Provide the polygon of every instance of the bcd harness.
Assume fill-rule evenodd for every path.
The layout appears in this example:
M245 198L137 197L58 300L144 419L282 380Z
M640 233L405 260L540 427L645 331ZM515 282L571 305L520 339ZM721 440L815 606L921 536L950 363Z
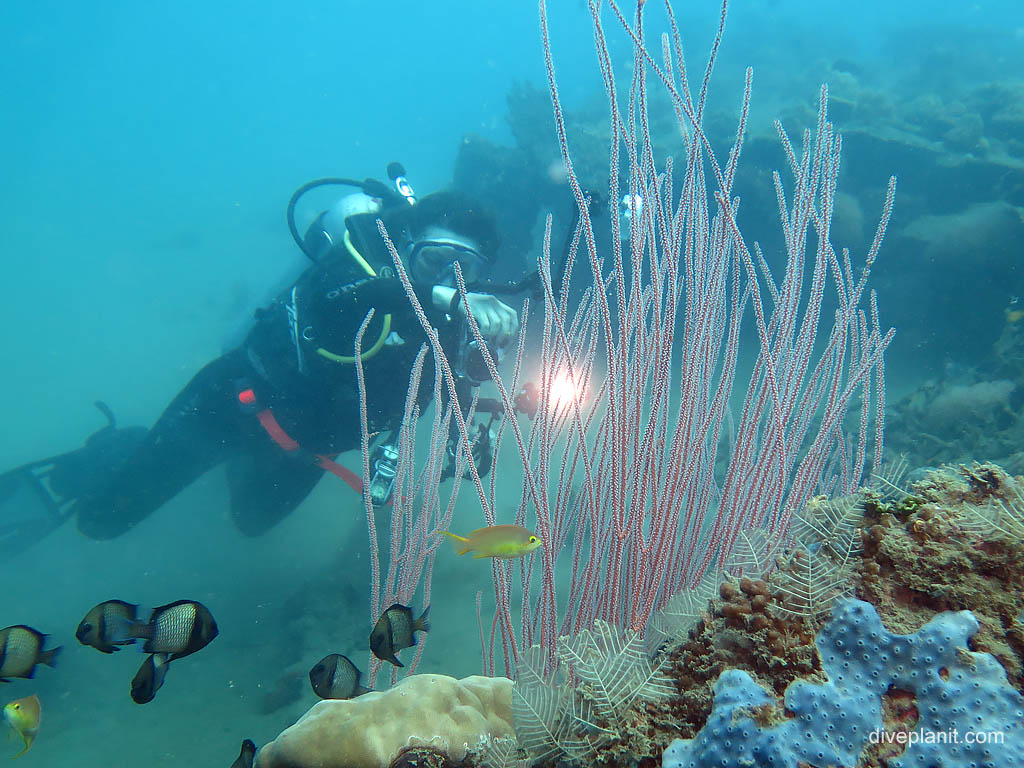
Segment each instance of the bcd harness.
M245 411L254 413L266 433L286 453L306 462L315 465L337 476L357 493L363 494L363 481L361 477L350 470L334 461L332 457L326 455L309 453L282 428L270 408L260 403L253 388L244 388L238 392L237 397L240 404Z
M305 365L302 347L302 340L308 338L306 334L308 330L301 327L298 308L298 289L296 285L291 291L289 303L285 305L290 334L296 354L296 365L300 374L305 374ZM365 273L363 279L371 279L379 277L377 272L355 247L347 230L343 239L343 246L361 273ZM384 314L380 334L373 344L360 355L364 361L376 355L385 344L391 333L392 314ZM355 356L341 355L317 345L315 352L326 361L342 364L351 364L355 362ZM357 278L346 284L349 288L356 285L361 281ZM329 237L325 231L324 236Z
M269 406L260 403L254 390L250 387L241 385L237 394L238 402L246 412L254 413L267 435L285 452L309 463L314 464L338 477L356 492L362 494L364 489L363 478L326 455L309 453L281 427ZM292 340L296 351L298 371L302 374L305 367L302 353L296 291L294 286L290 296L291 302L286 307ZM346 228L342 245L360 271L372 279L378 276L377 272L355 247ZM373 357L384 345L391 332L391 314L385 314L379 336L373 345L361 355L363 360ZM326 360L340 364L353 364L356 357L339 355L321 347L316 347L317 354Z

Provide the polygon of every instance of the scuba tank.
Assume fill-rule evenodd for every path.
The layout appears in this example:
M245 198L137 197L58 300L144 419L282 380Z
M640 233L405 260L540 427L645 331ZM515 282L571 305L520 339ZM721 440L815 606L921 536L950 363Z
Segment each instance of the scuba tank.
M368 178L362 181L340 177L326 177L308 182L299 187L292 195L286 209L287 226L295 242L308 259L321 266L321 259L328 248L340 243L345 231L345 218L361 213L378 213L385 207L398 204L415 204L415 195L412 187L405 175L405 170L401 163L393 162L387 166L388 175L392 182L392 187L376 179ZM358 188L359 192L341 199L331 208L321 213L307 230L305 237L300 235L295 220L295 208L300 199L311 190L324 186L346 186Z
M222 339L221 349L225 352L239 347L253 326L253 318L257 310L268 305L294 283L308 267L308 260L320 265L322 258L335 242L340 243L345 231L345 218L363 213L376 214L384 207L384 203L415 202L414 190L405 175L405 170L401 163L393 162L386 167L394 188L374 179L358 180L336 177L320 178L302 185L290 198L286 211L288 229L303 255L291 258L276 279L270 282L255 301L249 302L240 319ZM295 206L304 195L314 189L333 185L356 187L357 191L343 197L318 216L307 230L305 237L300 236L295 221Z

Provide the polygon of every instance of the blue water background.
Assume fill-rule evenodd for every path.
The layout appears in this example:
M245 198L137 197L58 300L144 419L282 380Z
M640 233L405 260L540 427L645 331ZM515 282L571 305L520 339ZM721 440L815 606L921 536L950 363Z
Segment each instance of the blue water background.
M284 225L284 205L295 186L318 176L382 177L388 160L401 160L420 193L447 185L461 138L467 133L510 144L504 96L516 81L544 82L536 8L532 3L422 2L386 3L5 3L0 10L0 244L3 271L0 467L73 448L104 423L90 403L107 400L123 424L150 424L199 367L214 358L298 255ZM366 604L343 597L314 616L285 609L297 592L319 595L328 572L344 596L366 592L365 526L354 496L329 477L287 521L261 540L244 539L230 525L220 471L201 480L129 534L113 542L87 542L70 526L0 568L0 626L25 622L66 646L60 667L0 688L8 699L38 691L46 710L45 726L23 765L128 765L229 765L242 737L269 740L314 701L312 694L270 715L257 714L254 704L290 662L301 674L315 662L309 642L291 652L281 638L322 637L323 651L364 653L345 645L368 632ZM838 56L869 63L894 83L940 39L950 51L941 64L956 81L1019 77L1024 20L1016 2L863 2L858 4L735 0L714 85L723 103L737 103L745 66L756 67L755 120L771 120L773 106L794 100L814 104L819 71ZM171 669L167 684L152 704L139 708L128 699L128 683L142 656L130 650L108 658L75 643L73 629L89 605L115 597L151 605L189 596L213 608L223 635L205 651ZM424 668L461 675L479 671L473 594L490 586L487 565L441 558L434 587L435 642L427 650ZM549 11L563 97L570 106L592 102L598 84L586 5L576 0L554 0ZM717 2L676 4L692 67L702 66L718 17ZM898 357L923 341L910 336L894 345L890 369L908 380ZM628 67L630 48L619 38L611 49L616 66Z

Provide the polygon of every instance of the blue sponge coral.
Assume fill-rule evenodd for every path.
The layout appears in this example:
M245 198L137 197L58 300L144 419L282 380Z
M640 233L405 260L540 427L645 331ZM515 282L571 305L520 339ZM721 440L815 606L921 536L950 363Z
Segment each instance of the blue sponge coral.
M786 715L779 714L774 701L745 671L724 671L716 684L713 710L706 724L693 740L675 740L664 753L662 768L794 768L802 761L813 766L855 766L862 750L871 743L897 734L884 734L881 713L883 695L892 688L914 692L919 713L917 728L905 736L907 746L901 757L889 760L891 768L1019 768L1024 762L1024 698L1008 684L1003 668L992 655L967 651L967 639L978 630L978 623L969 611L940 614L912 635L893 635L886 630L872 604L849 599L838 604L829 624L819 632L816 642L828 682L794 681L785 692Z

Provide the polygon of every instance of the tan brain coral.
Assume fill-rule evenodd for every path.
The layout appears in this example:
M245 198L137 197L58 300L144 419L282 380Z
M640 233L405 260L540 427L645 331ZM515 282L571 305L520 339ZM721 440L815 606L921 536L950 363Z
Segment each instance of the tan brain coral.
M485 736L503 737L513 735L511 703L512 683L509 679L472 676L459 680L443 675L424 674L407 677L390 690L366 694L353 700L327 700L316 703L303 717L260 750L255 763L256 768L387 768L403 747L414 745L432 746L445 752L454 759L460 759Z

